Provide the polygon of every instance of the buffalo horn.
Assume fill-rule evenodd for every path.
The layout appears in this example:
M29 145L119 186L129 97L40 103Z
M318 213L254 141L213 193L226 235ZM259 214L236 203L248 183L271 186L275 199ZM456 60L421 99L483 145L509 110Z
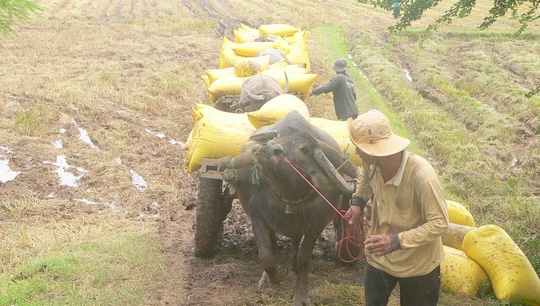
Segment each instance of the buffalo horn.
M288 77L286 72L284 70L285 79L286 83L282 93L285 94L287 94L289 91L290 86Z
M252 135L249 140L252 140L265 143L273 139L278 136L278 132L274 130L267 127L264 127L252 134Z
M314 156L315 160L321 167L328 177L332 179L342 192L344 194L352 194L354 191L354 184L350 184L346 182L344 178L340 175L331 162L330 162L321 149L315 149Z
M248 150L235 157L230 156L221 158L220 157L219 162L218 171L222 172L226 169L231 168L241 168L252 164L253 160L253 155L251 150Z
M244 87L245 92L249 99L249 101L258 102L266 102L265 99L264 95L258 95L251 92L250 86L245 86ZM262 76L260 76L261 80L262 82ZM245 83L243 84L245 85Z
M340 170L348 176L352 178L357 178L357 166L355 165L346 158L337 150L323 141L318 140L319 146L326 156L335 167L339 167L342 166Z

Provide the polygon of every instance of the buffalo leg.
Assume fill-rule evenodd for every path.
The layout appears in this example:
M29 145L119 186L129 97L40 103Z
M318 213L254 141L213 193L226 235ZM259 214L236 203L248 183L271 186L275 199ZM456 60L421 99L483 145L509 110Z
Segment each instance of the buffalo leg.
M296 284L293 295L293 304L296 306L302 306L311 305L308 295L308 275L311 258L313 252L314 246L319 236L319 234L315 235L306 235L303 240L300 246L296 262L297 271L297 275Z
M301 237L299 238L291 238L291 249L289 254L287 258L286 266L289 268L289 272L292 273L296 274L297 272L297 259Z
M277 251L277 239L275 233L267 226L263 222L253 219L252 222L252 226L257 246L260 264L262 268L266 273L269 279L272 284L277 284L281 282L283 278L283 274L279 270L277 264L277 259L276 255ZM259 282L259 287L261 287L261 282L264 282L264 273L263 276Z

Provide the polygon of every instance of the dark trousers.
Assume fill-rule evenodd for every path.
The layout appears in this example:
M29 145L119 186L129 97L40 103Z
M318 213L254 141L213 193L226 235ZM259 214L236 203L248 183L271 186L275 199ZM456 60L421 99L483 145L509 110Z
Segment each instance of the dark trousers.
M395 277L366 263L364 289L365 287L365 306L383 306L387 305L391 293L398 282L400 289L400 306L432 306L437 305L439 296L440 282L440 268L439 266L427 275L414 277L402 278Z

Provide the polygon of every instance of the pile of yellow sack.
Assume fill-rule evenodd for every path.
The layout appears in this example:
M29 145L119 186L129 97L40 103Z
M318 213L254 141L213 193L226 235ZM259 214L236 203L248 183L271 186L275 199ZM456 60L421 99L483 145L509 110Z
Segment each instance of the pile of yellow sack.
M230 113L218 110L208 105L198 103L192 111L194 118L194 126L183 148L188 151L186 163L189 172L197 171L201 166L202 158L218 158L237 155L241 153L243 144L247 141L254 131L262 126L271 125L279 121L290 112L295 110L314 125L326 131L337 141L345 155L356 165L361 165L361 160L355 152L355 148L348 136L347 128L344 121L336 121L320 118L311 118L307 107L304 102L295 95L287 94L282 94L267 102L257 111L242 113Z
M477 227L474 219L467 206L447 199L447 205L450 224L448 229L442 236L445 253L441 266L441 291L469 294L477 296L493 290L497 298L504 302L519 302L534 305L540 305L540 281L533 267L524 254L505 231L496 225L488 225ZM343 151L355 165L360 165L361 161L349 138L345 122L320 118L310 117L309 112L304 102L294 95L284 94L269 101L257 111L239 114L220 111L208 105L198 104L192 112L195 119L194 127L183 149L188 151L186 162L189 173L200 169L202 158L219 158L231 155L235 156L241 153L242 147L256 129L276 123L294 109L314 125L328 132L338 143Z
M272 24L262 25L257 29L251 28L242 23L239 28L234 31L234 43L224 37L224 41L219 59L219 68L232 67L238 60L256 56L257 52L273 48L284 52L290 64L302 65L310 70L310 64L306 40L309 32L293 26L285 24ZM257 38L264 35L273 35L277 37L274 41L269 42L263 41L256 41Z
M259 73L269 74L279 81L283 88L285 84L284 71L288 75L290 86L289 93L301 93L300 97L290 94L281 95L267 102L257 111L239 114L220 111L208 105L198 104L192 111L195 120L193 128L183 148L188 151L186 163L189 172L197 171L201 166L202 158L218 158L240 154L243 146L255 130L263 126L276 123L293 110L297 111L312 124L326 131L337 141L345 155L355 164L360 166L361 162L349 137L345 122L311 117L303 100L318 75L311 74L306 42L307 32L295 27L284 24L261 25L257 30L241 24L240 28L234 31L234 41L224 38L219 60L219 69L208 69L202 77L208 91L211 104L219 98L228 95L239 95L244 80ZM540 305L540 281L533 267L521 250L504 230L495 225L476 226L474 219L467 207L456 202L447 200L450 226L442 237L445 253L441 266L441 287L442 291L478 295L493 290L497 298L505 303L518 302L533 305ZM278 49L287 55L285 60L271 64L269 55L256 56L257 52L270 48ZM260 42L255 40L262 35L275 35L276 40Z
M495 225L487 225L476 227L474 219L467 207L456 202L447 200L450 224L448 229L442 237L445 253L441 266L441 287L443 291L468 294L476 296L493 290L497 299L506 303L516 302L534 305L540 305L540 281L533 267L525 255L506 232L501 228Z
M210 102L215 103L221 96L239 96L244 80L259 73L269 75L278 81L283 89L286 85L285 72L289 81L289 88L288 93L296 93L302 101L306 98L318 75L310 73L310 64L306 40L309 32L286 24L275 24L261 25L257 30L241 24L240 28L234 30L235 37L234 42L224 36L219 60L219 68L209 69L201 77L207 89ZM285 55L284 59L278 62L271 62L269 55L257 56L258 52L274 49ZM274 35L275 39L271 41L255 41L263 35Z

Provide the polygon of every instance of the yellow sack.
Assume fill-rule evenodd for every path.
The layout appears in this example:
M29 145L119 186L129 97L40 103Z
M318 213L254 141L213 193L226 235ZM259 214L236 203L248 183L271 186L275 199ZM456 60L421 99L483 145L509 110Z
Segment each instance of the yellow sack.
M316 74L302 74L297 72L306 71L306 68L291 68L290 70L282 69L267 69L261 72L262 73L271 76L278 81L282 88L284 88L286 83L284 71L291 72L288 76L289 82L289 92L300 92L303 96L307 96L307 92L313 85L317 76ZM223 69L210 70L206 71L208 76L217 71L223 72L224 75L214 80L207 89L209 96L210 103L215 103L220 97L228 95L240 95L242 89L243 83L249 76L243 77L237 76L234 74L225 75L227 68L221 68Z
M201 78L205 86L205 88L209 89L208 88L210 85L210 81L207 75L202 75Z
M477 264L474 260L468 258L464 252L450 247L444 246L444 256L440 266L441 270L441 290L445 292L458 293L462 293L477 296L481 293L487 292L491 287L488 276L481 266Z
M318 76L317 74L310 74L294 73L287 76L289 80L289 93L293 93L297 92L301 94L301 99L304 100L308 96L308 92L312 87ZM271 76L279 82L282 88L284 88L286 84L285 76L282 70L277 69L269 70L262 71L261 73Z
M332 134L332 130L328 131L327 131L323 128L321 128L330 134L336 141L340 147L342 152L353 164L357 166L361 166L362 164L362 160L359 155L355 152L356 150L349 137L345 138L342 138L336 137Z
M193 140L193 129L189 134L187 139L183 145L182 146L181 150L185 151L189 151L190 146L191 147Z
M297 32L292 36L290 36L284 37L284 39L287 43L292 44L299 42L303 43L307 42L308 34L309 36L309 31L301 30Z
M219 59L219 68L234 67L235 63L240 60L245 59L251 59L258 60L261 66L261 70L267 69L269 64L270 59L269 55L262 56L256 57L258 56L249 57L237 55L231 46L238 45L231 41L226 37L224 37L220 54Z
M224 112L216 109L211 106L202 104L197 104L195 109L191 110L195 119L194 126L186 143L189 143L186 164L189 172L197 171L200 167L202 158L219 158L229 156L235 156L241 153L243 145L255 130L247 118L246 113L240 114Z
M293 68L293 67L306 69L309 71L306 73L311 73L308 68L307 68L305 64L288 64L286 68Z
M232 67L234 66L234 64L239 56L235 54L231 47L230 47L232 43L227 37L224 37L222 42L222 46L219 58L219 68L223 68Z
M290 45L290 51L287 55L287 59L288 59L290 64L302 64L306 65L306 68L310 69L310 63L307 46L305 43L301 42Z
M234 29L233 34L234 32L234 42L237 43L254 42L255 40L259 35L259 33L257 29L256 32L251 32L240 29Z
M254 57L256 56L258 52L265 50L270 49L274 47L274 42L259 42L253 41L255 42L248 42L239 44L233 43L230 44L230 48L233 50L236 55L247 57Z
M235 68L233 67L226 67L228 68L212 69L208 69L205 71L210 85L216 80L222 78L222 77L235 76ZM208 85L207 88L209 87Z
M241 23L240 22L240 26L239 30L240 30L255 34L256 32L256 35L260 35L260 34L259 30L246 25L247 24Z
M219 68L224 68L233 67L238 61L245 60L257 60L260 65L260 70L262 71L268 69L270 60L270 55L266 55L253 57L247 57L236 55L232 49L228 48L224 48L220 54L219 63Z
M307 107L303 101L293 95L287 94L282 94L265 103L259 110L247 113L248 119L254 127L258 129L263 126L272 125L280 120L293 110L297 111L305 118L309 121L310 115Z
M283 38L278 38L274 43L274 48L278 50L282 51L286 54L289 54L291 50L291 45Z
M284 67L280 67L274 66L273 68L269 69L265 72L265 74L273 76L273 77L278 76L284 76L284 72L286 72L288 76L292 75L293 74L310 74L310 73L309 69L295 65L285 65ZM274 64L275 65L278 63Z
M243 83L246 77L238 77L234 75L220 78L211 83L207 90L209 94L210 101L213 103L217 101L217 99L223 96L230 95L240 95Z
M290 25L286 24L268 24L264 25L260 25L258 29L262 36L263 35L278 35L282 37L291 36L300 31L300 29Z
M457 249L462 250L462 243L466 234L472 230L476 229L476 227L472 227L458 224L454 223L449 223L447 230L443 233L441 237L443 245Z
M531 264L525 255L506 232L501 228L495 225L485 225L466 234L462 245L463 249L467 256L481 265L488 275L491 281L494 293L498 299L504 302L516 302L527 303L533 305L540 305L540 280Z
M463 225L475 227L476 225L474 219L467 206L464 206L459 203L450 200L446 200L447 204L448 213L450 222Z
M258 62L260 66L260 71L263 71L268 69L269 67L270 57L269 55L265 55L263 56L258 56L250 58L246 58L244 59L254 60L258 61Z
M352 163L358 166L361 166L361 160L360 156L356 152L356 148L350 140L347 127L345 121L339 121L322 118L311 117L311 124L324 130L332 136L338 143L343 152L348 158Z
M269 68L269 57L267 54L266 56L256 57L237 57L234 64L230 67L214 69L208 69L205 71L207 76L208 76L209 84L211 84L216 80L225 77L235 76L240 77L251 76L249 75L241 75L244 74L248 74L254 72L253 76L254 75L261 71ZM258 69L255 73L254 71Z
M286 58L282 59L284 60L279 60L281 61L269 65L268 69L270 70L277 69L283 69L287 68L288 64L288 62Z
M237 61L234 66L234 72L236 76L241 77L248 77L253 76L259 73L261 69L260 62L252 59L243 59L238 61Z

